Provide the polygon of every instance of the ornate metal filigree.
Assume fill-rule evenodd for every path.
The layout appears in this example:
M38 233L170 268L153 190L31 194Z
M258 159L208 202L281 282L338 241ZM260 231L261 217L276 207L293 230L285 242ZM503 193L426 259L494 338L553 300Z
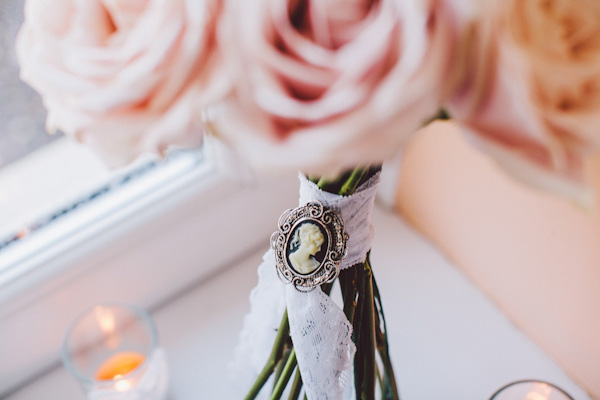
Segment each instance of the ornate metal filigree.
M275 253L276 266L279 276L284 282L293 284L297 290L306 292L314 290L318 286L335 280L339 273L339 264L347 253L347 244L348 236L345 232L342 218L336 211L326 208L319 202L314 201L303 206L285 211L279 219L279 230L271 236L271 245Z

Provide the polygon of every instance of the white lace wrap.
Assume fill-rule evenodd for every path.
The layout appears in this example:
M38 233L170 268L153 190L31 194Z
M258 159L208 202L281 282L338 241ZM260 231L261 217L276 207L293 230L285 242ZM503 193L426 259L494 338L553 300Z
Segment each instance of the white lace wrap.
M246 316L231 370L235 382L239 383L240 399L249 389L268 359L282 315L287 306L290 328L290 332L308 400L354 400L353 360L356 349L351 339L352 326L339 306L319 288L307 293L299 292L291 285L285 286L277 277L274 255L271 248L265 255L258 270L259 282L250 295L251 310ZM347 257L339 264L342 270L363 261L372 244L373 234L371 215L380 174L377 174L358 188L352 196L345 197L321 191L316 185L300 174L300 206L316 200L341 214L344 222L345 229L349 236ZM267 398L268 390L262 390L258 398Z

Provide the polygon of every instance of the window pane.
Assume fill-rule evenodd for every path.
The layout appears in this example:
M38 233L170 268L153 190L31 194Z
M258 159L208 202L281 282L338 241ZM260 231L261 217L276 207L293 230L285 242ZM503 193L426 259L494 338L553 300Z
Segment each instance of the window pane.
M203 163L202 152L197 150L174 152L165 163L152 156L143 156L134 163L119 170L110 170L92 151L59 133L51 135L45 131L46 112L39 95L20 79L15 47L15 41L24 17L24 0L0 0L0 265L6 249L15 247L38 233L55 227L57 223L90 206L99 207L103 200L117 192L125 191L145 193L158 189L170 179L187 173ZM126 204L110 204L110 210L114 210ZM123 197L125 203L133 201L134 193L131 198ZM80 224L89 223L82 218ZM105 211L99 210L96 214L101 215Z
M19 72L14 45L17 33L23 20L23 0L7 0L0 2L0 154L0 168L5 165L14 161L57 138L60 134L50 135L44 130L45 112L39 95L19 79Z

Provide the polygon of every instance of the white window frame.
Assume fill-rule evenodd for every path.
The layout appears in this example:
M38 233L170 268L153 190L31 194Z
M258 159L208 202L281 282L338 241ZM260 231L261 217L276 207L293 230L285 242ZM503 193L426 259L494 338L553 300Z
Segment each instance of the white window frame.
M222 145L214 140L207 140L204 147L204 162L193 168L183 168L184 172L177 172L177 166L160 170L163 179L159 187L130 189L138 193L117 192L102 198L104 215L90 207L75 211L65 219L0 254L0 397L13 391L44 371L57 365L61 343L68 326L80 312L96 304L117 301L134 303L149 309L154 309L189 287L205 280L212 274L260 247L267 249L269 237L282 211L296 205L298 181L295 176L260 178L253 174ZM106 214L107 203L111 203L111 212ZM34 156L27 163L36 163Z

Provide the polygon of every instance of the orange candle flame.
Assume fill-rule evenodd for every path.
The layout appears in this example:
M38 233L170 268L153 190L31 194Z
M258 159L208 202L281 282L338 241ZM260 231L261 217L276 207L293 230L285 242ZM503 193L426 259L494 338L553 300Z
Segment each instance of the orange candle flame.
M143 354L135 352L121 352L113 355L101 364L97 371L95 376L97 380L118 380L122 378L127 374L131 372L144 362L145 358Z

